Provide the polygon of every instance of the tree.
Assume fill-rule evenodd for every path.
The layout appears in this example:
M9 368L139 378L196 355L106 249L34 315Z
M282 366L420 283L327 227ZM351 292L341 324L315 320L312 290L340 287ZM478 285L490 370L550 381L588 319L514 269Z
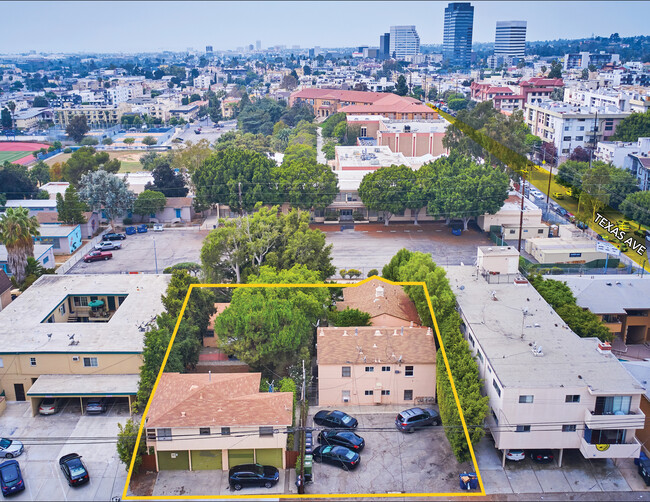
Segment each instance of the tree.
M242 271L251 259L248 240L242 229L242 218L227 219L220 219L218 228L210 232L204 242L201 252L201 260L205 273L209 280L216 282L223 282L231 277L237 283L242 282Z
M173 157L172 166L180 170L184 170L191 174L213 153L210 143L207 139L202 139L195 143L188 141L184 142L182 148L176 151ZM148 155L153 155L151 154L145 154L144 158Z
M157 144L157 141L155 137L151 136L146 136L142 139L142 143L147 146L152 146Z
M107 219L112 223L114 219L127 211L132 209L135 196L128 188L128 183L127 183L113 174L101 169L97 171L90 172L82 176L80 181L79 198L88 204L93 211L103 211Z
M394 89L393 92L394 93L401 96L406 96L409 92L405 76L404 75L400 75L397 80L397 84Z
M35 108L39 108L48 107L49 103L47 99L43 96L36 96L33 101L33 102L32 106Z
M20 199L33 199L37 197L39 191L35 181L30 176L26 167L21 165L5 162L0 169L0 190L5 194L7 199L11 200Z
M86 137L81 140L80 144L84 146L95 146L99 144L99 142L97 138L91 137Z
M27 208L20 207L14 208L6 208L4 213L0 214L0 241L6 246L7 252L7 261L9 268L12 272L16 282L20 285L26 277L25 272L28 257L33 257L33 250L34 248L33 237L40 235L38 230L39 226L38 222L35 216L29 216L29 212Z
M260 99L253 102L243 97L240 102L241 110L238 116L238 128L245 133L249 132L254 134L261 133L267 135L272 134L273 126L280 118L286 110L283 105L271 99L267 98Z
M639 191L638 182L637 178L629 171L625 169L621 169L613 167L609 167L610 181L606 188L606 190L610 195L609 205L615 209L619 209L621 203L625 200L628 195Z
M201 96L197 93L193 93L189 98L189 103L190 103L201 100Z
M636 142L639 137L646 137L650 136L650 109L644 113L633 113L621 121L616 127L615 134L610 138L614 141Z
M131 145L135 142L135 138L131 137L127 137L123 139L123 143L127 145Z
M87 209L86 204L79 200L78 194L73 185L69 185L65 191L65 197L58 193L56 195L58 218L60 221L66 224L81 224L86 222L83 212Z
M80 148L72 153L71 157L62 165L61 171L64 180L77 185L83 174L97 170L101 166L106 171L112 173L117 173L121 166L121 162L117 159L110 159L110 155L106 152L98 152L93 148L89 146Z
M63 179L62 168L62 164L58 162L51 165L50 170L50 181L62 181Z
M598 165L587 171L582 178L581 189L581 193L579 199L578 211L580 215L588 215L595 220L597 212L609 204L610 195L607 190L607 187L611 181L608 169L606 165Z
M38 161L29 171L29 175L30 179L40 187L44 184L50 182L50 176L49 167L42 161Z
M410 167L403 165L380 168L365 175L360 184L358 191L360 198L368 209L383 212L385 225L389 224L390 218L395 214L403 213L409 206L409 194L414 191L416 174ZM423 206L419 203L419 207L410 209L418 209Z
M192 175L192 181L197 190L196 195L199 206L218 203L227 205L233 210L241 214L252 210L258 201L266 204L277 202L277 192L275 186L270 182L275 163L265 155L248 150L238 150L229 148L212 154Z
M76 143L80 143L86 134L90 129L89 125L88 127L86 116L82 114L78 115L75 115L71 117L67 126L66 127L66 134L73 139Z
M561 63L556 60L551 61L551 68L547 76L548 78L553 79L558 79L562 78L562 71L563 67Z
M551 93L550 98L551 100L558 101L562 102L564 99L564 87L555 87Z
M322 124L321 132L324 137L332 137L335 127L341 122L345 123L346 119L346 114L341 112L329 116Z
M171 166L171 161L169 157L158 157L154 163L155 166L152 172L154 183L147 183L145 190L161 192L166 197L184 197L188 194L188 189L185 185L185 180L183 175L174 171Z
M577 146L573 151L569 157L569 160L579 162L588 162L591 158L591 151L587 149Z
M261 134L243 133L240 131L229 131L219 137L215 146L215 150L219 151L229 149L248 150L260 153L264 153L271 152L271 137ZM210 154L214 152L210 149Z
M337 176L328 166L317 163L315 159L302 157L296 158L285 156L282 166L277 168L274 178L278 180L280 191L284 200L294 207L306 210L323 209L333 202L338 192Z
M146 454L146 442L141 437L136 449L136 441L139 429L139 423L137 423L130 417L124 425L118 423L119 431L117 437L117 452L121 462L125 464L125 470L129 471L135 451L135 460L133 465L132 474L138 474L142 462L142 456Z
M133 206L133 213L140 215L143 217L160 212L166 205L167 201L165 195L159 191L145 190L139 194L136 199Z
M113 144L113 142L112 138L108 137L102 140L102 144L107 146Z
M3 129L12 129L13 122L11 113L5 106L0 113L0 124Z
M462 110L467 108L469 102L470 101L464 98L452 98L447 103L449 108L456 111Z
M14 118L15 118L16 103L13 101L9 101L7 104L7 108L8 108L11 114L11 118L12 122L11 124L11 128L15 128ZM20 87L21 89L22 87L22 83Z
M255 370L268 374L288 375L288 368L302 360L310 360L313 335L317 321L325 314L324 307L329 301L329 294L324 288L291 288L239 288L233 293L230 305L215 320L215 335L219 337L219 347L227 353L245 362ZM258 275L249 277L248 283L277 284L296 284L317 283L321 281L319 274L302 266L296 266L288 270L277 270L272 267L263 266Z
M586 68L582 70L581 77L582 80L588 80L589 78L589 70Z
M620 210L626 217L634 220L643 225L650 226L650 192L648 191L630 193L620 205Z
M432 101L436 100L438 95L438 91L436 87L431 87L428 91L427 95L427 99L430 101Z
M371 326L371 317L369 313L348 307L341 311L333 310L329 312L328 317L329 325L340 327L356 327Z

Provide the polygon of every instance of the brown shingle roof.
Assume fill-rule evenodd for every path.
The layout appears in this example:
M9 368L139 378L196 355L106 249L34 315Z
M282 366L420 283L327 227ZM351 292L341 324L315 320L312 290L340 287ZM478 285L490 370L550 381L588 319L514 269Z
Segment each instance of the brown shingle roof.
M319 329L317 339L317 357L319 365L328 364L343 364L347 362L353 364L373 364L378 363L394 364L401 360L401 364L434 364L436 360L436 350L433 332L428 328L399 328L355 327L341 328L329 327Z
M6 274L3 269L0 269L0 294L4 292L13 288L12 282Z
M147 419L147 427L155 428L162 427L252 426L290 426L292 422L293 395L289 392L259 392L261 373L188 374L172 373L163 373L152 400Z
M401 286L388 284L377 279L373 279L368 282L355 287L348 287L343 290L344 301L337 304L338 310L343 310L347 307L360 310L369 313L373 317L383 314L387 314L403 320L407 323L413 322L419 325L421 322L414 304L410 299ZM383 288L383 296L378 296L378 288Z
M192 204L192 198L188 197L167 197L166 202L166 207L171 208L175 208L179 209L185 207L190 207Z
M45 224L62 223L58 219L58 212L54 211L40 211L36 213L36 215L39 225Z

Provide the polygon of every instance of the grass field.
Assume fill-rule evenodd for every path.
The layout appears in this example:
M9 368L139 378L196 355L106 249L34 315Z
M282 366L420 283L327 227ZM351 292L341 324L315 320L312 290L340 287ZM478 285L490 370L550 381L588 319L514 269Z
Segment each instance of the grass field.
M31 152L27 151L0 151L0 164L3 164L5 161L14 162L22 158L31 154Z
M145 153L141 151L121 151L117 152L108 152L111 159L115 159L116 158L121 161L121 167L119 172L124 173L129 173L143 171L142 166L139 161L139 158ZM50 166L56 163L65 163L72 155L63 153L44 161Z

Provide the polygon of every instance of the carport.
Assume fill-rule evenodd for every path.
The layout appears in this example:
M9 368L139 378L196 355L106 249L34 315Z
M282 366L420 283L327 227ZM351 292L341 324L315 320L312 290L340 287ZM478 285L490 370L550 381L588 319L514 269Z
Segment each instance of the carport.
M41 375L32 385L26 395L31 400L32 416L37 416L41 399L46 397L55 398L79 398L82 415L85 411L83 403L83 398L96 398L100 397L113 398L123 398L128 400L129 414L131 414L131 404L138 390L139 374L129 374L102 375L94 374L88 375L78 374L72 375Z

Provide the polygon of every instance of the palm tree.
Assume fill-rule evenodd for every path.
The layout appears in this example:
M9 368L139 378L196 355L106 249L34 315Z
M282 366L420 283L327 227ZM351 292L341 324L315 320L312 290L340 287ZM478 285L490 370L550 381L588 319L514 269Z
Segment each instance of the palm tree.
M16 106L15 102L11 101L10 100L7 104L7 108L10 110L12 119L12 129L15 128L14 125L14 117Z
M38 231L39 224L35 216L30 217L29 212L27 208L17 207L19 208L7 208L5 212L0 218L0 241L6 246L8 257L7 261L10 268L17 283L22 283L25 278L25 271L27 264L27 258L33 255L34 245L32 236L36 236L40 235Z

